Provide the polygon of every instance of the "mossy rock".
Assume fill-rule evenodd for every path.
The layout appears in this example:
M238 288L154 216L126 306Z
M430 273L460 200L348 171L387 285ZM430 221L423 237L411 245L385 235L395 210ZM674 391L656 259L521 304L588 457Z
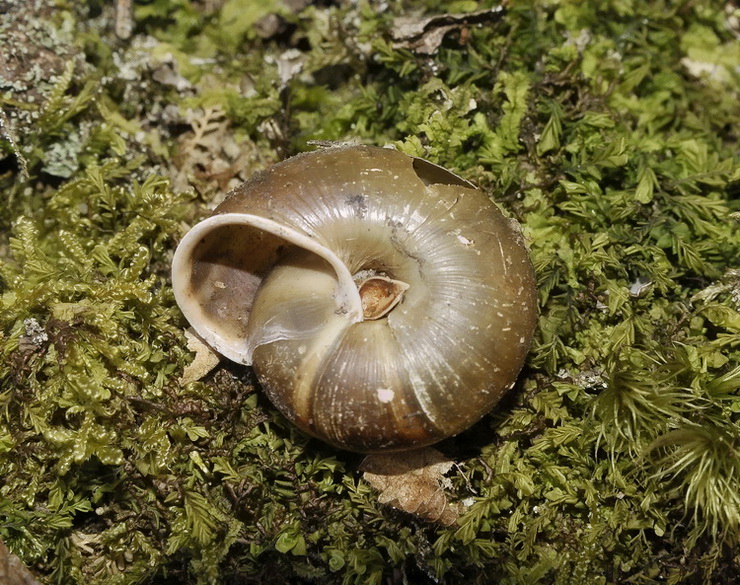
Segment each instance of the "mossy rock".
M251 583L737 583L740 572L740 169L737 147L740 118L740 14L732 2L521 2L343 2L151 0L133 3L133 22L126 21L125 2L30 2L26 8L0 0L0 46L26 39L24 60L0 57L0 431L0 537L42 583L84 584ZM181 381L192 356L169 284L169 262L179 237L236 184L280 159L310 148L310 141L350 141L395 147L444 166L486 189L523 227L537 272L541 316L536 340L518 384L494 412L472 429L437 446L454 463L445 495L462 513L449 527L383 505L359 471L361 456L334 450L293 430L264 399L249 369L225 363L200 381Z

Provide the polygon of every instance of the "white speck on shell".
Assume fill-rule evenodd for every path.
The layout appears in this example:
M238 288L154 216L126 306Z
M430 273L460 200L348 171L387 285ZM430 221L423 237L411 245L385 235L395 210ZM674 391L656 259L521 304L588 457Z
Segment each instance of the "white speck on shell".
M385 404L389 403L393 400L395 393L393 389L387 388L377 388L377 397L380 402Z

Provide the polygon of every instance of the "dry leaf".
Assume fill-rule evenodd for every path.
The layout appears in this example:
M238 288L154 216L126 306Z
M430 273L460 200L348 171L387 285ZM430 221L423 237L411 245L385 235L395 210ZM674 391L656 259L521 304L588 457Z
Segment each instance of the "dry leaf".
M450 480L443 475L455 464L438 451L431 447L408 452L369 455L362 463L360 468L364 473L362 477L375 488L381 491L378 501L427 520L436 522L448 526L456 523L459 513L457 506L449 502L443 488L451 486Z
M166 109L168 123L176 124L184 122L191 124L191 131L185 133L178 138L178 147L171 173L173 191L187 191L194 188L201 193L208 193L208 199L214 207L224 198L227 192L245 180L256 171L267 165L252 141L247 138L237 138L224 110L218 106L189 109L181 116L177 109L171 110ZM248 84L246 79L241 92L249 97L256 93L256 89Z
M31 574L18 557L10 552L0 539L0 584L5 585L41 585Z
M466 14L443 14L425 18L411 17L399 17L394 21L395 29L392 33L395 48L404 48L413 50L421 54L432 54L436 52L444 37L449 31L457 29L461 30L473 25L479 25L499 19L505 13L502 5L492 9L479 11Z
M196 353L193 361L184 368L183 374L179 380L181 384L185 384L199 380L206 376L212 370L217 366L220 360L220 356L211 348L206 344L189 328L185 333L188 349Z

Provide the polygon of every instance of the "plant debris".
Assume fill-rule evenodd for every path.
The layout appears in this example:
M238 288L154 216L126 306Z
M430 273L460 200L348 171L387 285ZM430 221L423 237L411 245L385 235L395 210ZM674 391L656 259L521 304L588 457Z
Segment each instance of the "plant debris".
M392 34L394 41L394 47L412 50L419 54L430 55L436 53L444 38L451 31L462 31L474 26L482 26L500 20L506 13L502 5L495 8L462 14L444 14L427 17L403 16L395 19Z
M205 343L190 329L185 331L185 335L187 342L187 348L195 354L193 361L185 367L179 380L180 384L187 384L202 379L212 371L217 366L221 359L219 355Z
M455 463L446 458L438 451L431 447L403 453L379 454L369 455L359 468L363 471L363 478L375 488L381 492L377 500L383 504L388 504L403 511L417 516L423 519L449 526L455 524L459 516L459 511L456 505L449 502L444 490L452 487L451 481L445 477Z

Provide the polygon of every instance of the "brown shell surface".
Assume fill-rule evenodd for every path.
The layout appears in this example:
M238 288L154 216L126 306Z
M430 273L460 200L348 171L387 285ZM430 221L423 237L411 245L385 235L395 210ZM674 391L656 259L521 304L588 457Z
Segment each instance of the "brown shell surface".
M342 313L335 300L337 274L325 260L253 225L220 225L205 235L187 259L188 273L175 293L187 317L186 302L204 316L195 330L212 328L221 339L243 345L246 338L254 347L249 360L271 401L301 429L338 447L361 452L408 449L430 444L465 430L486 414L515 382L530 347L537 316L534 272L517 223L505 217L484 193L445 169L387 148L352 146L328 148L288 159L240 186L215 210L215 214L251 214L286 225L335 253L352 274L369 270L409 284L400 303L379 320L355 320Z

